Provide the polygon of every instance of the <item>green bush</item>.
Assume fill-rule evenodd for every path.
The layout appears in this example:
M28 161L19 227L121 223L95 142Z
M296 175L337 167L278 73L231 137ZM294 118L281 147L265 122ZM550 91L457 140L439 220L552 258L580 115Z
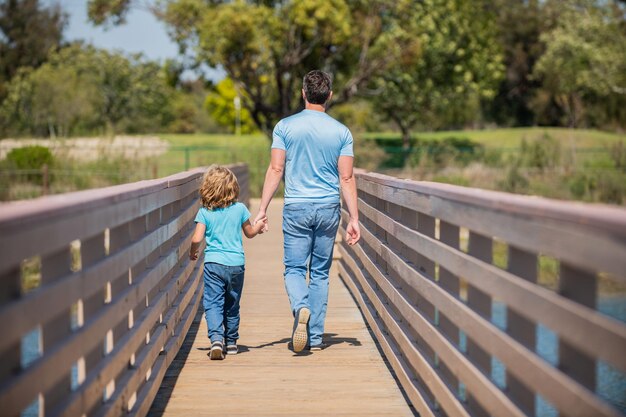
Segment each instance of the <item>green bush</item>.
M41 184L43 180L42 177L41 170L44 165L48 166L50 168L54 166L54 158L48 147L38 146L25 146L27 147L16 148L12 150L7 154L6 161L7 168L19 171L28 171L21 177L26 179L27 181Z
M616 169L623 171L621 172L626 172L626 147L624 141L619 142L614 144L610 149L610 157L612 160Z
M544 134L543 139L535 140L529 142L524 139L522 139L519 156L518 156L521 166L533 168L537 168L543 171L548 168L553 168L558 166L561 155L560 142L548 134Z
M498 183L499 188L504 191L514 193L523 193L527 191L529 185L529 181L520 171L519 166L515 164L508 168L505 179Z
M576 172L568 182L569 189L571 193L576 199L581 200L585 199L587 197L592 195L596 185L593 176L583 172Z
M618 172L602 172L598 176L597 183L598 198L601 202L615 204L622 204L624 196L626 193L626 182L623 175Z

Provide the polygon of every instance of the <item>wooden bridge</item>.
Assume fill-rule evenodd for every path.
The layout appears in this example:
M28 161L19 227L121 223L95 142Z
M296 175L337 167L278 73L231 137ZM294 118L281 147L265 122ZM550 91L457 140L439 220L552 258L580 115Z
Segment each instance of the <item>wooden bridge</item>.
M3 205L0 211L0 416L238 415L515 416L618 416L624 414L626 393L626 324L601 312L600 292L608 283L622 287L626 282L626 211L619 208L552 201L432 183L415 182L361 172L357 175L363 240L353 248L339 243L333 268L325 340L330 346L324 351L297 355L287 349L292 321L282 279L281 201L271 203L270 233L245 242L247 261L242 310L241 353L221 361L208 361L206 327L199 307L202 293L201 262L190 262L187 255L198 201L197 192L202 170L193 170L166 178ZM249 203L247 167L232 166L241 184L243 200ZM607 394L606 372L616 376ZM548 335L547 349L539 342Z

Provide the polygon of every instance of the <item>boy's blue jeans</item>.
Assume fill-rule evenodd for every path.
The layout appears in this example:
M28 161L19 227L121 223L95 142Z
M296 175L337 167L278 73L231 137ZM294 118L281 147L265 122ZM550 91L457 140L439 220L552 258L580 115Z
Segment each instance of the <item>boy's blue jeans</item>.
M239 337L238 331L240 320L240 302L244 281L244 266L228 266L216 263L206 262L204 266L204 292L203 303L208 329L208 336L212 342L219 341L223 343L226 338L226 345L235 344Z
M283 212L284 258L285 271L284 276L285 284L293 314L303 307L309 307L311 314L309 324L309 341L311 345L321 344L327 307L329 278L329 272L331 265L335 239L340 219L340 204L331 204L292 203L285 205ZM307 268L309 272L309 283L306 282Z

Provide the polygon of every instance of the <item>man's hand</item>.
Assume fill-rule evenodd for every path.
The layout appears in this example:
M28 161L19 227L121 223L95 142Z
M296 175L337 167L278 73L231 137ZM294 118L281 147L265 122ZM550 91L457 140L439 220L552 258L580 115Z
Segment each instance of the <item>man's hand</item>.
M263 228L259 229L259 233L263 233L268 231L269 227L266 213L263 211L259 211L251 224L255 225L259 222L263 222Z
M255 222L253 226L254 229L257 234L262 234L266 231L267 225L267 217L265 216L260 219L257 222L255 218Z
M360 239L361 231L360 233L360 228L358 220L351 219L348 224L346 230L346 234L345 241L351 246L357 243Z
M193 247L190 251L189 255L189 259L192 261L194 261L198 259L198 251L193 251Z

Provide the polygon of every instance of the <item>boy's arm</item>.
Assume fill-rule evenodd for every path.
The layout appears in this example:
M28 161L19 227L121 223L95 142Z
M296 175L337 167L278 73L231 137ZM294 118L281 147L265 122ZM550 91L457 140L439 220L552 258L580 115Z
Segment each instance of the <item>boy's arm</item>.
M266 212L270 202L274 195L278 187L283 176L287 151L275 148L271 150L271 159L270 164L266 173L259 210L257 215L254 220L255 224L266 217ZM267 231L267 222L266 220L264 231Z
M262 234L266 230L264 230L267 225L267 217L264 217L259 220L253 225L251 224L250 220L247 220L243 223L242 228L244 233L247 238L253 238L258 234Z
M189 256L190 260L194 261L198 259L199 247L203 240L205 235L206 225L198 222L196 225L192 239Z
M354 245L360 240L360 228L358 218L358 214L357 195L356 184L353 172L353 162L354 158L350 156L340 156L338 162L338 168L340 179L342 195L343 195L349 214L349 221L346 230L346 240L349 245Z

